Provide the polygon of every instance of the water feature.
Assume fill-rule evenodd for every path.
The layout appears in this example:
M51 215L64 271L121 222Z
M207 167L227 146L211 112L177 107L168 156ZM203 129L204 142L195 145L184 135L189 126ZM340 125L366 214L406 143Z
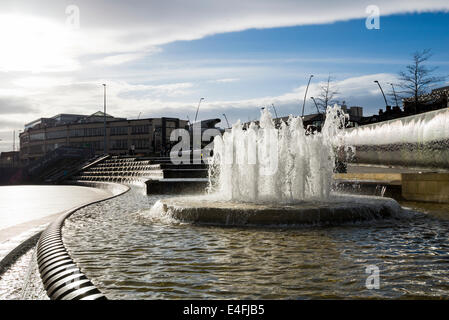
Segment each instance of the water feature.
M344 140L347 145L383 145L394 144L417 143L427 143L437 141L443 141L449 139L449 108L424 113L368 125L344 131Z
M426 168L433 168L439 171L449 169L449 108L438 110L406 117L363 126L358 128L348 129L343 132L341 137L345 145L350 145L355 147L355 153L354 162L359 163L389 165Z
M332 191L337 154L344 150L343 140L346 116L339 106L327 107L325 123L320 132L312 132L305 130L301 117L289 117L287 123L282 122L276 126L268 110L264 108L258 125L252 123L246 128L239 122L234 125L231 131L215 137L213 155L210 159L209 170L209 194L201 197L164 199L153 208L182 221L197 223L224 225L243 225L302 224L306 223L321 224L335 224L353 221L384 218L401 215L401 208L394 200L374 197L347 197Z
M299 227L275 226L270 228L246 227L226 228L187 224L149 210L161 197L143 195L141 190L134 189L124 195L80 210L68 219L63 229L64 242L75 260L95 285L111 299L250 299L369 298L449 298L449 287L447 283L447 262L449 258L449 221L435 220L425 215L411 212L406 219L391 219L342 224L337 226L305 226ZM380 268L380 290L368 290L364 284L367 278L366 269L371 264Z
M217 198L224 200L258 202L262 201L277 202L296 202L310 199L327 200L330 194L335 163L335 150L340 146L339 133L344 128L345 116L338 106L327 108L326 121L321 132L310 133L305 131L301 117L290 117L288 123L282 122L278 130L275 125L268 110L264 109L258 126L253 122L245 131L240 123L234 125L231 132L226 132L223 137L217 136L214 141L214 152L211 162L210 168L211 190Z
M148 196L140 189L135 188L123 195L79 210L66 220L63 230L63 240L73 258L90 280L110 299L218 299L349 298L449 298L447 276L449 221L433 219L424 214L406 210L404 215L391 214L379 219L364 221L351 219L337 225L298 225L272 224L270 228L253 226L226 228L187 224L161 210L151 210L170 200L162 196ZM288 126L282 125L275 135L281 156L276 155L280 176L264 175L271 170L269 161L263 161L273 154L262 148L257 157L262 162L236 163L219 162L226 157L226 146L241 155L249 145L253 148L271 139L253 125L246 133L238 124L231 135L223 138L222 153L218 141L215 161L211 170L215 170L210 190L216 193L195 200L209 202L214 199L241 208L254 205L284 207L299 205L303 207L316 205L333 206L340 200L358 210L363 207L364 197L341 198L332 191L332 174L340 137L339 114L335 113L336 124L317 134L306 133L300 124L300 119L291 119ZM380 269L381 289L369 290L366 286L366 268L373 265ZM376 198L366 198L381 206L387 204L394 214L401 210L395 201ZM18 269L30 279L36 278L36 267L15 265L12 269ZM11 286L12 272L0 279L0 291ZM269 115L263 113L261 125L273 129ZM26 297L41 297L37 287L35 292L27 288ZM25 295L15 288L10 295L16 297ZM236 178L238 183L229 185ZM309 157L317 157L315 162Z

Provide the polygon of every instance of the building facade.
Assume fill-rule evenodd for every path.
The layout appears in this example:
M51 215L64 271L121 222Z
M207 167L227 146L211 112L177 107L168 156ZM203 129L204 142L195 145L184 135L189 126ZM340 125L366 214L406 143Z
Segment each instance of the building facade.
M61 114L51 118L42 118L25 125L25 130L20 135L20 155L21 161L27 163L37 159L49 152L61 146L66 146L90 148L94 150L96 154L103 154L105 149L104 120L105 116L101 111L89 116ZM135 154L144 155L166 155L171 147L170 135L173 130L179 128L186 128L187 121L176 118L153 118L130 120L106 115L106 153L117 155Z

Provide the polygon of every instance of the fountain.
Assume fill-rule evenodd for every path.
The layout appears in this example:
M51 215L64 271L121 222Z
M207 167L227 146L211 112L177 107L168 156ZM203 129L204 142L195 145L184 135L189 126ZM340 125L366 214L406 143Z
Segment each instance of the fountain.
M449 109L446 108L438 110L432 111L410 116L372 124L346 130L342 137L346 144L353 146L356 151L356 156L354 162L366 164L397 166L402 166L410 168L431 168L438 171L447 171L449 168Z
M392 199L375 197L345 196L332 191L336 154L343 146L343 133L345 122L345 115L338 106L327 108L326 121L320 133L305 130L301 118L291 116L287 122L282 122L277 128L267 109L263 110L259 124L252 123L246 128L239 122L232 127L232 131L216 137L214 141L214 152L209 164L209 183L208 194L203 196L173 198L160 200L152 209L152 213L160 213L182 221L197 223L227 225L334 224L338 223L390 217L401 210L399 205Z

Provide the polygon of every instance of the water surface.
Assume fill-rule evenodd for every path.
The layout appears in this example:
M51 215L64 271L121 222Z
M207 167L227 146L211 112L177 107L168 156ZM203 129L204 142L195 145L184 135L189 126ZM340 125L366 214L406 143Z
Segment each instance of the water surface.
M392 220L334 227L267 228L236 228L197 226L182 224L149 214L149 209L160 197L144 196L140 190L134 189L124 195L80 210L67 220L63 232L64 240L71 254L91 280L111 299L299 299L322 298L449 298L448 274L449 270L449 222L431 218L423 214L414 215L411 219ZM376 265L380 271L380 289L366 289L366 267Z

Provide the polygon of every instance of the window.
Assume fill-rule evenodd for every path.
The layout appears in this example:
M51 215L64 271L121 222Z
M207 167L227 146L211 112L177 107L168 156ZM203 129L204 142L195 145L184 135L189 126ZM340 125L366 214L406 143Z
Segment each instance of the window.
M127 135L128 133L128 128L127 126L124 126L120 127L111 127L110 130L110 135Z
M84 136L84 129L80 128L82 129L73 129L69 130L69 136L72 137L80 137Z
M102 127L100 128L86 128L85 131L85 136L103 136L104 134L104 128Z
M47 139L51 139L66 138L67 134L67 131L65 130L62 130L58 131L50 131L46 133L46 135Z
M45 140L45 133L43 132L41 133L35 133L30 135L30 140L32 141L36 141Z
M128 149L128 141L125 139L122 139L118 140L111 140L111 149L116 150L120 149L120 150L124 149Z
M132 126L132 134L148 134L149 132L149 125L135 125L137 126Z
M135 149L148 149L150 145L149 139L133 139L131 144L135 146Z

